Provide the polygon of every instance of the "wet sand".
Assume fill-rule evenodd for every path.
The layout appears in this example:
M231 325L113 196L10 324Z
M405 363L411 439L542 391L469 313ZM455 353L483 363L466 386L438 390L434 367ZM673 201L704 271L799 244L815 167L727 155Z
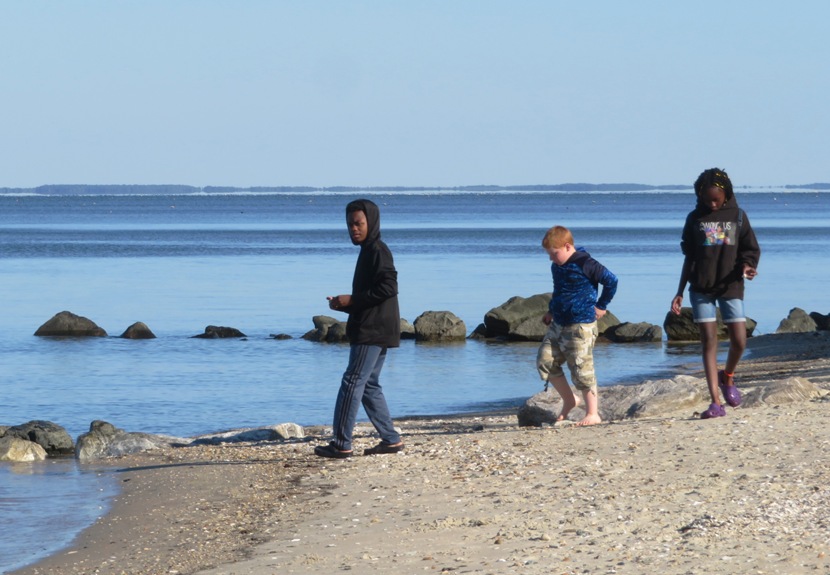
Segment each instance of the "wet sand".
M744 391L794 377L808 380L822 390L811 400L728 410L728 417L704 421L685 411L582 428L569 425L519 429L514 414L424 418L398 421L408 448L403 453L332 461L313 456L312 445L326 441L324 428L307 429L306 441L178 448L114 459L113 471L122 488L109 513L80 535L71 547L15 574L212 574L330 573L349 570L359 573L714 573L830 573L830 392L830 335L826 332L753 338L736 380ZM358 427L356 453L376 442L367 425Z

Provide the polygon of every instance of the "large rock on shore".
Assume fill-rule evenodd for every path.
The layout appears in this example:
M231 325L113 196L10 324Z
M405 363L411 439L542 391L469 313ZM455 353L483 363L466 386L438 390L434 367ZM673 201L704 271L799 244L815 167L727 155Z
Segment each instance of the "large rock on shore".
M599 388L599 415L605 421L657 416L686 409L692 411L704 401L702 393L706 391L706 381L689 376L680 375L670 379L647 381L639 385L626 386L620 385ZM519 426L538 426L555 423L562 405L559 395L552 388L536 394L527 400L517 413ZM569 419L581 419L586 412L579 406L571 412Z
M283 423L278 425L272 426L230 431L205 435L194 439L189 445L218 445L232 443L236 443L270 441L283 441L296 438L301 438L305 437L305 432L302 426L294 423Z
M822 395L822 390L810 380L800 377L791 377L782 381L773 381L768 385L755 388L745 395L742 403L742 407L754 407L762 405L782 405L814 399Z
M463 341L466 339L466 328L465 323L451 312L447 311L426 311L415 319L414 324L416 340L422 342L440 342Z
M42 447L48 456L53 457L72 455L75 447L71 437L64 427L49 421L33 420L24 424L6 428L4 436L13 437L33 442Z
M682 307L680 315L676 315L670 311L666 315L663 325L668 341L677 342L691 342L700 340L700 335L698 327L694 322L692 309L689 307ZM728 332L725 324L723 323L719 309L717 309L717 331L719 340L728 340ZM748 338L752 336L757 325L755 321L748 317L746 319L746 330Z
M46 451L38 444L15 436L5 435L0 438L0 461L17 462L28 462L45 460L47 456Z
M167 447L189 443L188 440L166 436L134 432L126 432L105 421L97 420L91 423L89 432L81 435L76 442L75 457L81 461L87 461L110 457L114 457Z
M817 322L801 308L796 307L791 309L787 317L781 321L775 333L800 333L814 331L817 329Z
M69 311L63 311L58 313L38 328L34 335L39 336L93 337L106 337L108 333L86 317L79 316Z

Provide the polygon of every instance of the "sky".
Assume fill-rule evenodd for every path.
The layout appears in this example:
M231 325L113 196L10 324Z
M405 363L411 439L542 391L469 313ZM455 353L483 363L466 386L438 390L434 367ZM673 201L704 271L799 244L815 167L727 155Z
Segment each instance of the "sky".
M33 187L46 184L177 184L199 186L438 186L597 183L690 184L707 167L725 168L736 187L830 182L830 44L826 41L830 3L823 0L757 0L752 2L636 0L503 0L322 1L314 0L88 0L72 2L0 2L0 187Z

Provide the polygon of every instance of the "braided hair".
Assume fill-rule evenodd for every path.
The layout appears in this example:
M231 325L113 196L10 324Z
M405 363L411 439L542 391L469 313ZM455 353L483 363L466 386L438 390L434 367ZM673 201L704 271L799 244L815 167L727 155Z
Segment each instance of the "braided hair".
M732 184L726 172L718 168L712 168L702 172L694 183L694 187L695 193L699 201L702 193L706 190L713 186L721 188L725 193L725 199L727 203L734 197Z

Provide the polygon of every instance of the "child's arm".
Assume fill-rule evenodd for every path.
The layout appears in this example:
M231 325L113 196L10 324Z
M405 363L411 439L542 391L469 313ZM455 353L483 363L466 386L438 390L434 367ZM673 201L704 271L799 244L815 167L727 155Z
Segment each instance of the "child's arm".
M600 264L601 272L599 276L599 282L603 287L600 295L595 306L595 308L601 312L597 317L598 320L607 310L607 308L616 292L618 284L618 277Z
M671 311L677 315L680 315L683 301L683 295L688 279L691 266L691 261L689 258L685 258L681 273L677 292L671 303Z
M752 280L757 274L757 267L760 257L761 251L753 229L745 212L744 211L740 233L738 247L738 260L741 266L744 279Z

